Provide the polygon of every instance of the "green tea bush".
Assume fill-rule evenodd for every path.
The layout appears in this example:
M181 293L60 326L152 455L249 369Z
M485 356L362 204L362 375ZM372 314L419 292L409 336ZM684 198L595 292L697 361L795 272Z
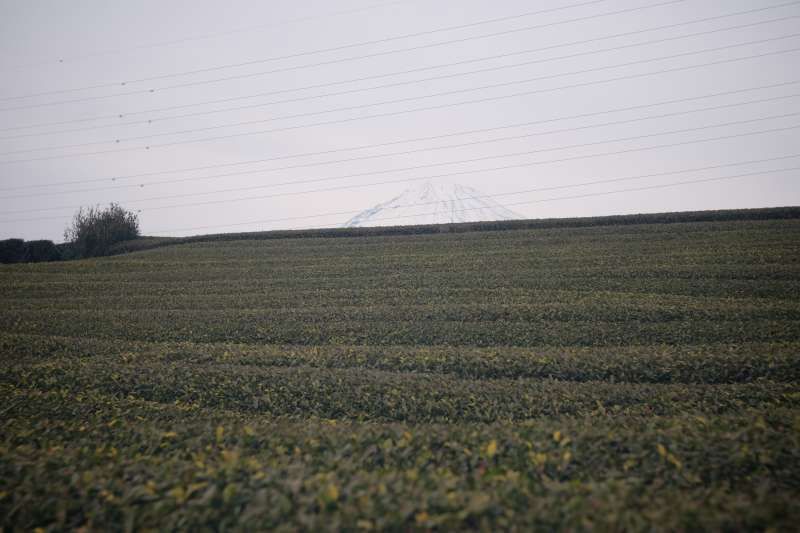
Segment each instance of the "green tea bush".
M794 531L800 515L800 209L785 209L455 225L440 233L437 226L282 232L176 239L142 238L115 244L108 252L121 255L33 265L3 265L0 275L0 531L433 531Z

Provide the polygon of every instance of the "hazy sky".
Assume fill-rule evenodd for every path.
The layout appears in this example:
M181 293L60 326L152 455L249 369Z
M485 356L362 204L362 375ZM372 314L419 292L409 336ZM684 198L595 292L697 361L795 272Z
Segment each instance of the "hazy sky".
M471 186L488 195L552 188L493 198L526 217L535 218L800 204L800 143L800 31L800 2L748 0L552 0L327 1L297 0L243 1L0 0L0 237L59 239L76 207L115 201L140 212L143 233L172 235L340 225L352 214L279 221L275 219L362 210L396 195L422 178ZM598 193L743 174L740 178L604 195ZM600 179L607 183L571 187ZM606 180L663 174L614 182Z

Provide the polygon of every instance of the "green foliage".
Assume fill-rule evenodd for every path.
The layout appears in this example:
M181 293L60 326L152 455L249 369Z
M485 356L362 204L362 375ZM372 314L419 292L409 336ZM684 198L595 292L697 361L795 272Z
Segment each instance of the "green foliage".
M107 255L114 244L125 241L134 239L139 236L139 228L138 215L123 208L118 204L112 203L106 208L95 207L81 208L75 215L69 227L65 230L64 237L78 257L91 257Z
M58 248L52 241L46 240L37 240L35 241L27 241L25 244L25 262L46 262L57 261L61 259L61 254Z
M790 210L774 210L770 219L728 220L709 212L704 220L667 219L648 223L419 234L220 240L161 246L175 241L153 239L128 241L157 249L85 261L3 266L0 284L0 418L0 530L394 530L793 530L800 516L800 223Z
M619 416L606 413L514 423L432 425L362 421L275 418L87 392L36 392L6 387L1 390L14 409L0 440L3 451L0 468L7 524L29 529L48 524L66 530L90 524L97 529L267 529L279 527L333 530L356 529L368 523L375 529L519 529L587 528L642 530L654 525L666 530L791 528L800 445L795 409L749 410L719 415ZM39 506L25 499L35 494Z
M47 240L25 241L21 239L9 239L0 242L0 263L17 263L24 262L28 263L58 261L62 259L62 254L58 247L51 241Z
M23 239L8 239L0 241L0 263L16 263L23 262L25 258L25 244Z

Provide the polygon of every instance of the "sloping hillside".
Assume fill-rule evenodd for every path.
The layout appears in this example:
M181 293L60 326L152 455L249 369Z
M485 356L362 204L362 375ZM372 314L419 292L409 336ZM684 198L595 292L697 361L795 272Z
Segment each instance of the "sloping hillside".
M800 517L800 358L800 219L768 219L536 228L450 233L197 241L96 260L0 267L0 340L3 431L0 436L0 527L12 529L54 528L268 528L283 524L302 529L549 529L556 526L584 529L793 528Z

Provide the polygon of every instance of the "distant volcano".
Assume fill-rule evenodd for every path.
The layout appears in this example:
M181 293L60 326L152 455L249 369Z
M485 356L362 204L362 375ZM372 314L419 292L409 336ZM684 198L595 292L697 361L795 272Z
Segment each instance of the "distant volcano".
M422 224L434 224L519 219L524 217L504 207L476 189L456 184L434 183L427 181L419 186L410 188L391 200L377 205L358 214L345 223L342 227L359 227Z

